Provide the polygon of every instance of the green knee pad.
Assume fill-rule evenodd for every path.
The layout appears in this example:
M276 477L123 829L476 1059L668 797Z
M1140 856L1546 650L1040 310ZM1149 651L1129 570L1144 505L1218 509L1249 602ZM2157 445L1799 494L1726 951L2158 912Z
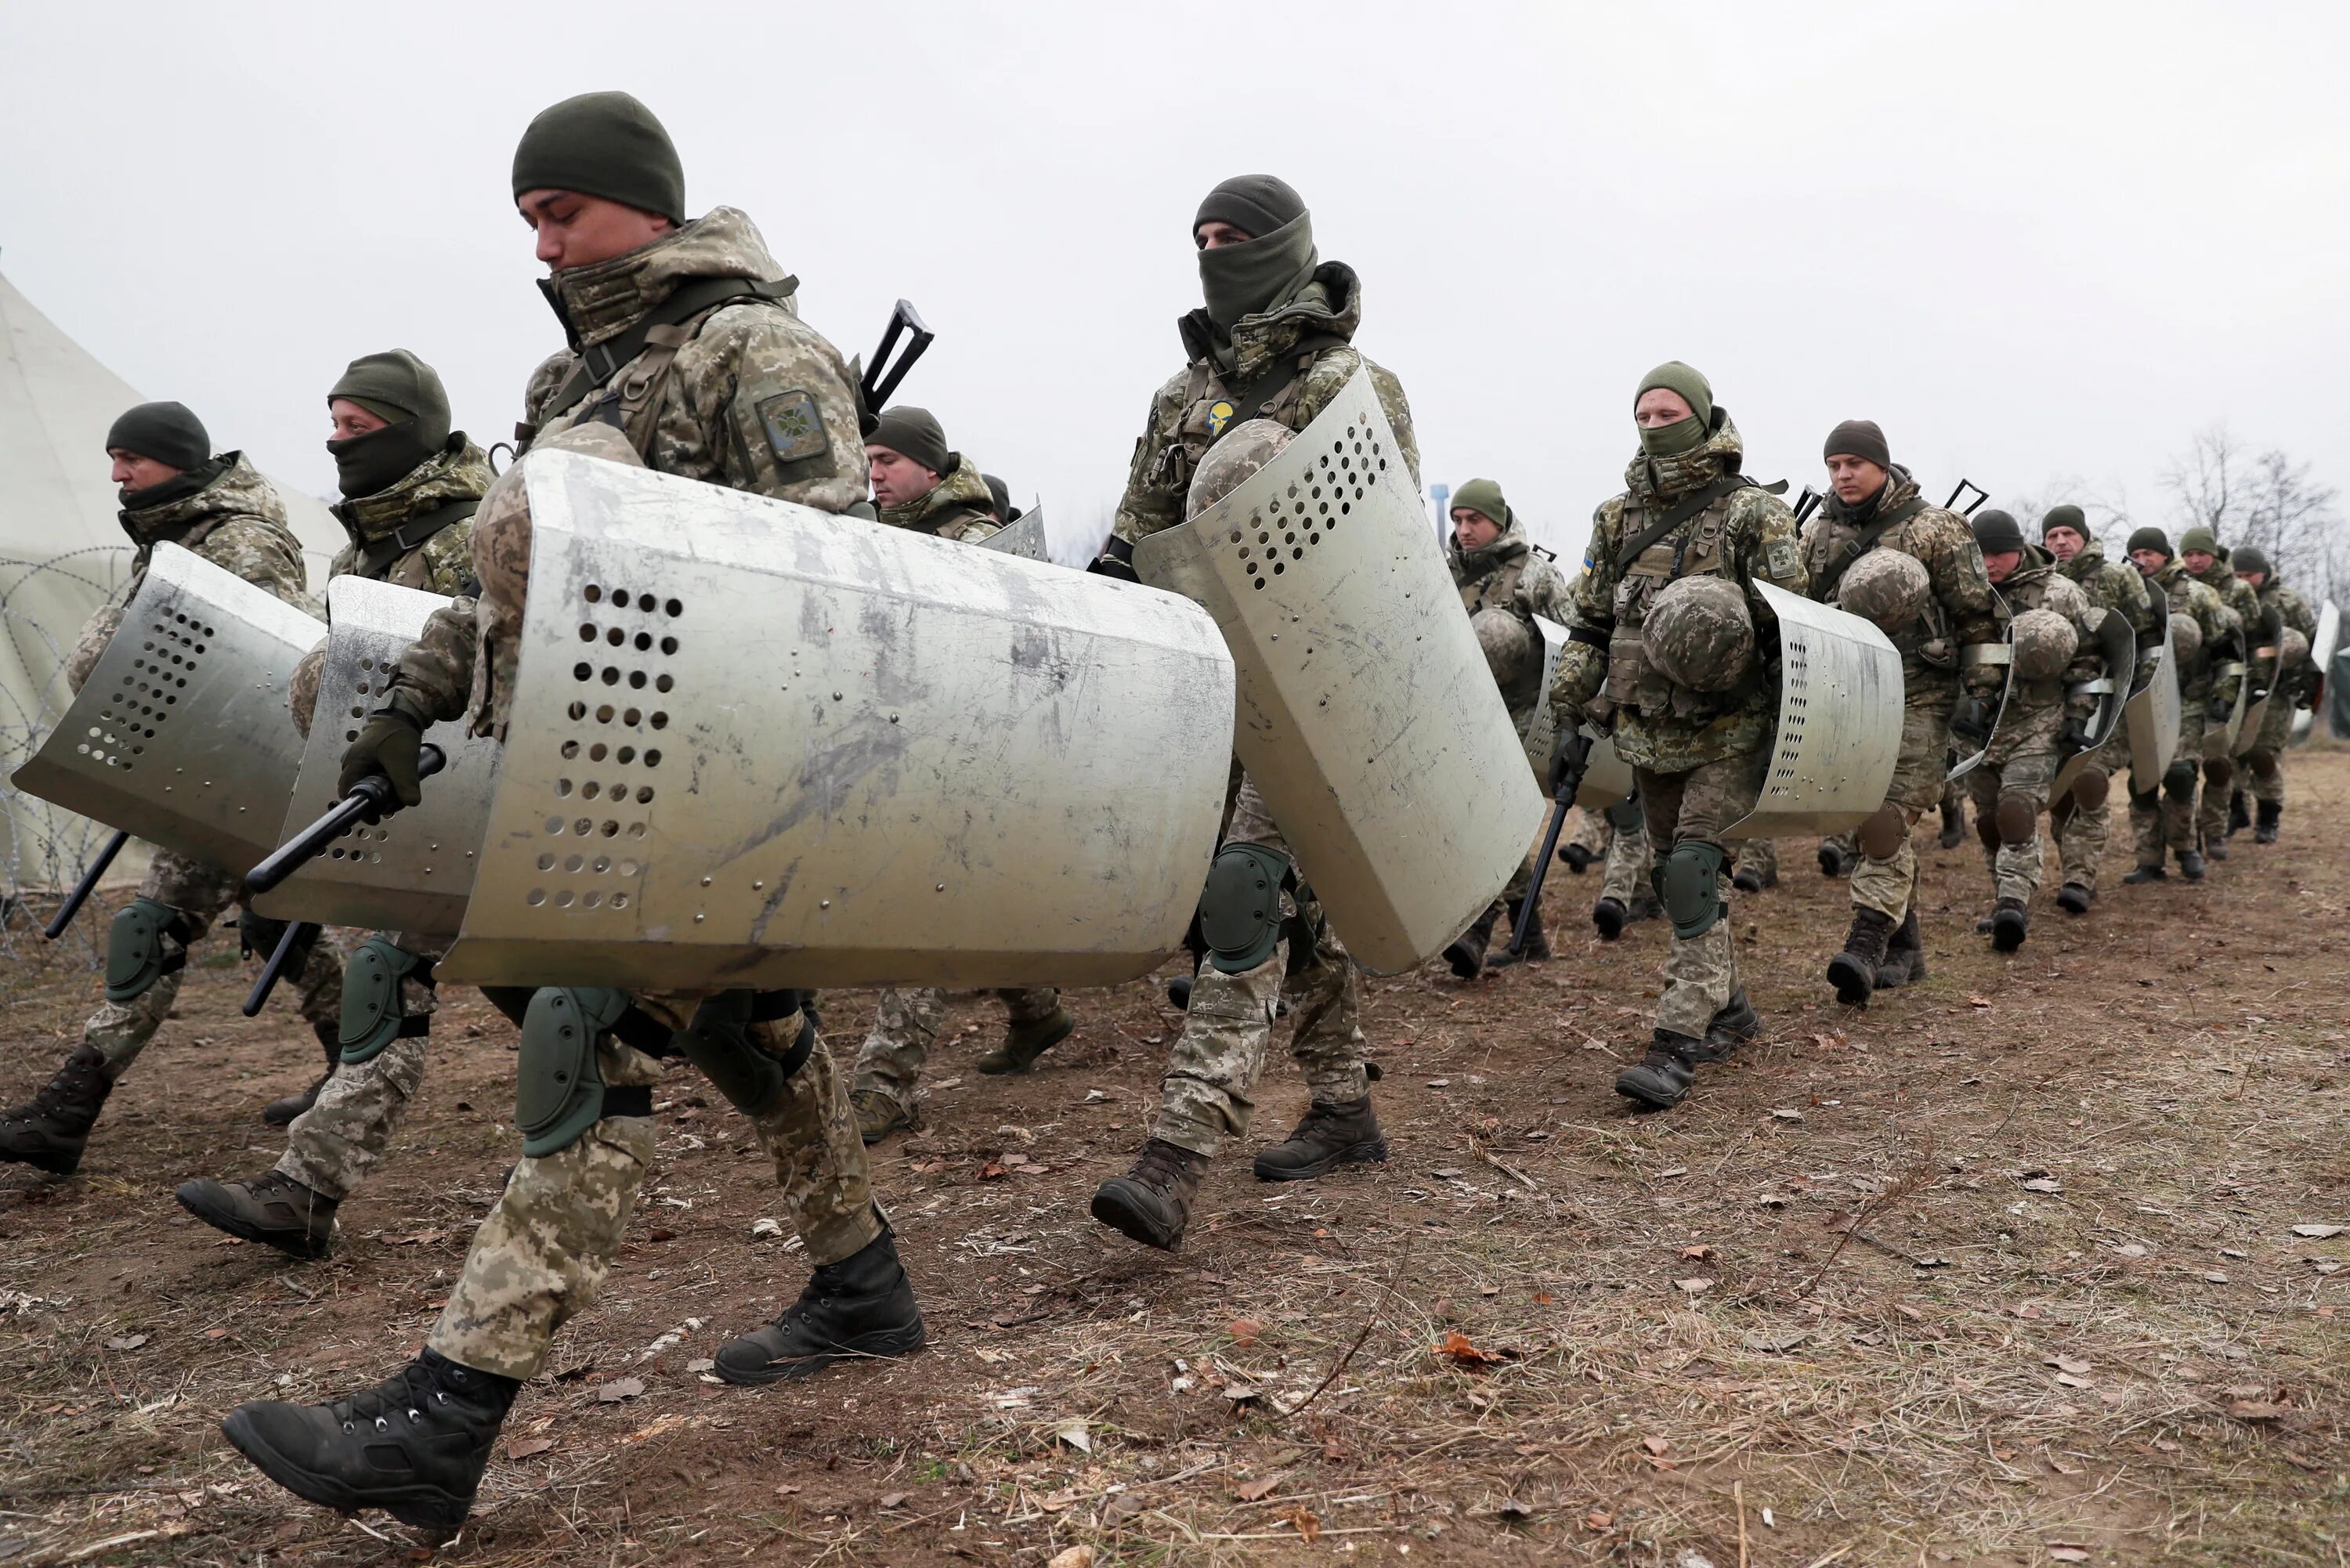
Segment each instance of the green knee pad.
M1271 956L1283 933L1282 895L1293 874L1291 859L1282 852L1258 844L1228 843L1217 851L1199 906L1200 927L1209 962L1222 972L1238 974L1256 968Z
M1677 938L1689 940L1702 935L1715 924L1721 913L1718 879L1726 857L1721 846L1703 841L1686 840L1676 843L1662 866L1659 884L1660 900Z
M130 1003L146 992L164 976L185 968L188 927L183 914L159 901L140 895L114 918L110 929L105 979L105 998L118 1006ZM166 936L182 944L179 951L166 950Z
M430 1015L406 1016L401 1009L400 984L411 974L428 985L432 984L432 962L400 949L388 938L378 934L364 941L345 966L338 1040L342 1063L355 1064L372 1060L398 1038L421 1036L429 1033Z
M688 1027L675 1037L678 1047L731 1103L753 1116L765 1113L781 1096L786 1082L805 1063L815 1043L815 1027L806 1018L795 992L758 993L732 990L702 1002ZM786 1017L799 1013L802 1023L792 1049L781 1059L762 1049L749 1033L752 1023Z
M1644 824L1644 812L1638 796L1635 794L1605 808L1603 815L1616 832L1627 833L1640 829Z
M603 1116L607 1091L597 1060L597 1043L629 1011L629 998L625 992L604 988L541 988L532 995L523 1022L517 1064L516 1124L525 1136L524 1153L537 1158L569 1147Z

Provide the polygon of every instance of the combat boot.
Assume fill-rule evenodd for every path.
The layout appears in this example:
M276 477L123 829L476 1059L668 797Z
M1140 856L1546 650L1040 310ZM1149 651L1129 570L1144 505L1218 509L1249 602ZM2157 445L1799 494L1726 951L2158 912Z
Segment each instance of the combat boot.
M1887 939L1886 956L1877 967L1874 989L1880 991L1898 989L1917 983L1927 977L1928 971L1918 919L1914 906Z
M1180 1012L1187 1012L1194 983L1195 975L1179 975L1169 980L1166 986L1166 996L1170 1005Z
M223 1421L222 1431L237 1449L277 1484L310 1502L350 1514L366 1508L382 1509L404 1524L444 1537L462 1528L519 1384L514 1379L466 1367L426 1348L419 1357L378 1386L319 1407L261 1400L241 1405Z
M2178 857L2182 879L2192 882L2203 880L2206 873L2204 856L2194 849L2179 851Z
M325 1052L325 1071L306 1091L268 1102L263 1112L265 1122L271 1127L285 1127L311 1108L329 1079L333 1076L341 1061L337 1025L314 1023L313 1029Z
M205 1178L180 1184L175 1194L182 1206L216 1229L242 1239L267 1245L298 1259L322 1259L329 1251L338 1201L273 1169L260 1178L217 1182Z
M1649 1109L1669 1109L1685 1100L1694 1080L1696 1064L1706 1052L1704 1043L1670 1031L1658 1029L1642 1061L1621 1071L1613 1084L1617 1092Z
M1966 829L1966 818L1963 802L1953 800L1945 805L1942 813L1942 822L1938 842L1940 847L1947 850L1959 847L1963 842Z
M1623 902L1612 897L1601 897L1593 906L1591 918L1599 938L1607 942L1617 940L1629 919L1629 911Z
M1546 962L1554 956L1546 937L1540 908L1536 906L1528 926L1523 951L1513 952L1506 946L1487 955L1484 965L1489 970L1500 970L1523 962ZM1523 907L1523 899L1511 900L1508 914L1509 927L1513 935Z
M1742 987L1712 1019L1696 1061L1719 1061L1728 1059L1738 1047L1757 1038L1762 1032L1762 1021Z
M2078 916L2087 913L2094 898L2092 892L2083 885L2068 882L2060 888L2056 900L2058 907L2069 915Z
M1148 1141L1128 1175L1103 1182L1089 1205L1093 1218L1140 1243L1170 1251L1179 1245L1188 1220L1190 1207L1198 1191L1209 1162L1207 1158L1154 1137Z
M1774 888L1778 881L1775 867L1765 873L1757 871L1750 867L1740 867L1733 871L1732 885L1737 891L1749 894L1757 894L1768 888Z
M2282 803L2279 801L2263 800L2258 803L2258 814L2254 842L2263 845L2274 844L2278 841Z
M774 1324L730 1340L716 1352L714 1371L724 1382L735 1385L761 1385L808 1376L846 1357L888 1358L907 1355L924 1345L926 1336L910 1283L895 1250L892 1233L885 1226L879 1237L849 1258L816 1268L797 1301Z
M1822 875L1830 879L1842 879L1852 871L1856 857L1846 854L1834 842L1823 841L1818 847L1817 857Z
M1045 1052L1074 1033L1075 1019L1065 1006L1056 1006L1054 1013L1045 1020L1009 1025L1003 1045L981 1056L974 1064L980 1073L992 1075L1026 1073Z
M1253 1171L1260 1181L1285 1181L1316 1178L1344 1163L1383 1162L1389 1157L1388 1144L1378 1126L1368 1094L1359 1099L1338 1106L1314 1100L1286 1141L1262 1151L1253 1160Z
M2247 807L2245 792L2241 787L2231 791L2230 801L2226 831L2226 837L2231 837L2241 829L2253 826L2252 818Z
M95 1047L87 1044L78 1045L49 1082L29 1102L0 1115L0 1161L25 1163L56 1174L71 1174L78 1167L88 1136L113 1086L105 1072L103 1054Z
M1456 977L1465 980L1477 978L1486 966L1485 953L1496 921L1501 912L1500 903L1489 906L1463 933L1445 948L1442 955Z
M1988 924L1994 952L2008 953L2019 950L2026 941L2029 921L2028 908L2022 900L2011 898L1998 899Z
M917 1127L918 1119L912 1107L885 1090L876 1087L858 1087L851 1091L850 1103L861 1141L868 1146L879 1142L894 1131Z
M1877 970L1884 961L1894 923L1880 911L1866 908L1856 908L1843 950L1829 962L1825 977L1835 986L1838 1001L1847 1005L1865 1006L1876 988Z
M2139 864L2121 878L2126 885L2141 885L2150 882L2167 879L2168 872L2162 860L2148 864Z
M1599 857L1593 855L1590 850L1579 844L1570 843L1561 846L1557 852L1557 858L1565 865L1572 875L1581 875Z
M1628 921L1635 922L1659 918L1664 913L1661 901L1652 888L1644 885L1636 890L1628 909Z

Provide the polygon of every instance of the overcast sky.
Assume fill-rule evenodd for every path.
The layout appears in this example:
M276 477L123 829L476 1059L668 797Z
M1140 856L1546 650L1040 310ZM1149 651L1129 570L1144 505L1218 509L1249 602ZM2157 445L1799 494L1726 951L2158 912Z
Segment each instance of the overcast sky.
M1152 389L1181 363L1172 322L1199 298L1187 225L1204 190L1232 172L1275 171L1305 193L1323 253L1364 278L1363 348L1399 374L1414 408L1428 482L1496 477L1541 538L1575 558L1593 505L1620 488L1638 378L1666 357L1702 368L1747 436L1750 474L1817 481L1821 437L1839 419L1874 417L1938 499L1962 473L2011 498L2074 473L2162 521L2157 474L2193 431L2215 421L2314 461L2323 480L2350 490L2343 438L2350 250L2350 5L1001 5L746 6L104 4L0 6L0 266L36 305L146 395L191 403L216 435L293 483L330 493L323 392L354 354L404 345L442 369L462 425L485 442L508 433L526 373L561 341L506 182L515 137L538 108L579 90L626 88L664 118L683 153L691 211L742 206L801 286L802 312L847 353L869 352L895 296L914 299L940 338L900 396L939 412L952 441L1073 527L1107 517Z

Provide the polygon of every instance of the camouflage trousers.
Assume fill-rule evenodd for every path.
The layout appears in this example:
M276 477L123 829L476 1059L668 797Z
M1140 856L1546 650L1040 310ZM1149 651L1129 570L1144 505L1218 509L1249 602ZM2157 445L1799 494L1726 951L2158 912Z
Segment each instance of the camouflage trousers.
M460 1277L428 1342L436 1352L476 1369L525 1379L538 1373L554 1333L592 1302L615 1256L655 1150L656 1127L650 1116L616 1116L597 1122L573 1144L550 1155L520 1158L495 1206L477 1231ZM846 1259L879 1237L881 1222L871 1195L866 1155L850 1110L845 1081L820 1037L772 1109L752 1119L811 1262L818 1266ZM608 1036L598 1047L598 1065L608 1085L656 1085L663 1073L659 1060ZM700 993L639 993L636 1004L674 1031L689 1023ZM802 1019L797 1015L751 1025L752 1039L771 1054L783 1055L797 1035Z
M2202 760L2203 786L2199 797L2196 823L2200 840L2206 846L2225 841L2230 801L2233 788L2243 782L2243 766L2241 759L2225 756ZM2207 722L2207 736L2214 732Z
M190 930L186 945L192 951L224 912L238 902L242 877L166 849L155 852L140 893L180 913ZM85 1023L82 1041L102 1053L109 1080L120 1079L167 1019L180 992L184 971L161 975L149 989L128 1003L105 1002ZM330 1040L338 1023L341 994L341 958L335 946L323 938L313 946L300 974L286 977L298 992L300 1013L325 1040Z
M1602 818L1611 826L1605 856L1599 898L1612 898L1629 906L1642 889L1650 888L1655 849L1647 824L1641 796L1636 795L1632 801L1610 809Z
M2237 763L2250 776L2242 782L2253 799L2280 804L2286 799L2282 763L2291 742L2292 725L2298 709L2282 691L2273 699L2253 747Z
M1291 940L1285 932L1264 962L1236 975L1204 963L1197 973L1181 1032L1170 1052L1151 1136L1211 1158L1228 1139L1244 1137L1253 1113L1253 1088L1263 1066L1278 1005L1286 997L1294 1023L1291 1049L1315 1102L1343 1105L1368 1094L1368 1078L1362 1056L1358 989L1353 963L1310 895L1300 904L1284 892L1282 909L1318 933L1295 974L1289 973ZM1253 783L1240 778L1225 841L1262 845L1285 852L1286 846Z
M2061 703L2034 711L2005 714L1981 763L1961 781L1971 799L1996 899L2030 903L2042 879L2044 855L2038 822L2047 808L2049 790L2059 763L2055 741L2064 715ZM2028 839L2012 839L2009 828L2028 825Z
M1593 859L1605 857L1614 830L1604 812L1577 805L1573 822L1563 836L1562 846L1579 846Z
M1957 685L1946 676L1904 669L1910 680L1905 701L1900 745L1885 804L1901 811L1905 828L1892 854L1880 857L1863 853L1851 874L1851 902L1856 908L1876 909L1898 926L1907 914L1919 872L1911 834L1925 811L1939 806L1949 774L1950 719L1957 700Z
M2082 807L2070 799L2052 809L2050 821L2058 848L2064 882L2095 893L2100 867L2108 846L2115 796L2127 792L2131 753L2126 732L2109 741L2090 766L2103 772L2109 779L2109 795L2094 807Z
M1648 842L1668 848L1696 841L1721 847L1721 831L1751 811L1759 797L1770 753L1765 750L1708 763L1684 773L1664 774L1635 769ZM1739 989L1739 968L1731 922L1724 918L1693 939L1672 935L1662 971L1664 988L1656 1011L1655 1028L1700 1039ZM1727 877L1717 878L1717 897L1728 902Z
M2130 814L2137 864L2143 867L2161 867L2167 850L2177 852L2198 848L2197 795L2203 774L2201 763L2207 693L2182 698L2179 735L2170 774L2185 780L2185 787L2175 794L2167 784L2158 790L2131 796ZM2180 765L2192 763L2192 769Z
M287 1147L275 1168L280 1174L338 1201L361 1186L379 1161L421 1082L428 1038L421 1033L398 1035L369 1061L339 1064L311 1107L289 1126ZM400 981L398 1002L402 1019L430 1018L438 1009L435 988L410 973ZM378 936L417 957L435 961L446 952L447 940L410 933L378 932Z
M1763 838L1743 840L1739 846L1733 867L1733 872L1751 874L1767 884L1775 880L1778 873L1778 861L1774 840Z
M910 1105L931 1051L944 1024L947 993L940 988L892 988L881 992L872 1023L854 1064L854 1090L878 1090L902 1105ZM1012 1028L1041 1023L1052 1018L1060 1007L1059 992L1054 987L996 989L991 993L1003 1001Z

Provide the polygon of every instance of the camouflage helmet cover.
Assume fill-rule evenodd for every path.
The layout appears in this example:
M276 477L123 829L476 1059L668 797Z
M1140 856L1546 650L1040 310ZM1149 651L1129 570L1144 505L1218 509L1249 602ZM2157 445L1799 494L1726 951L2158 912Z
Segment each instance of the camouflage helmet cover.
M2016 616L2012 623L2013 662L2017 679L2029 681L2046 680L2061 675L2078 649L2078 635L2071 620L2056 611L2043 607L2028 609Z
M1731 582L1712 576L1694 576L1675 580L1658 594L1642 624L1642 645L1650 665L1674 683L1698 691L1717 692L1732 690L1751 667L1755 654L1755 631L1743 590Z
M2178 659L2183 663L2194 659L2203 648L2203 638L2200 624L2192 614L2174 611L2168 618L2170 639Z
M2279 641L2279 668L2290 670L2310 656L2311 649L2307 636L2296 628L2288 626L2283 630Z
M1260 418L1247 421L1232 428L1209 451L1195 472L1187 494L1186 518L1195 517L1251 478L1294 439L1294 432L1275 421Z
M1901 632L1916 622L1926 607L1932 586L1926 566L1914 556L1893 549L1876 549L1866 554L1845 572L1837 586L1836 601L1840 608L1871 621L1888 635Z
M1522 680L1539 667L1543 652L1531 626L1519 616L1506 609L1488 607L1471 617L1480 644L1497 684L1506 689Z

